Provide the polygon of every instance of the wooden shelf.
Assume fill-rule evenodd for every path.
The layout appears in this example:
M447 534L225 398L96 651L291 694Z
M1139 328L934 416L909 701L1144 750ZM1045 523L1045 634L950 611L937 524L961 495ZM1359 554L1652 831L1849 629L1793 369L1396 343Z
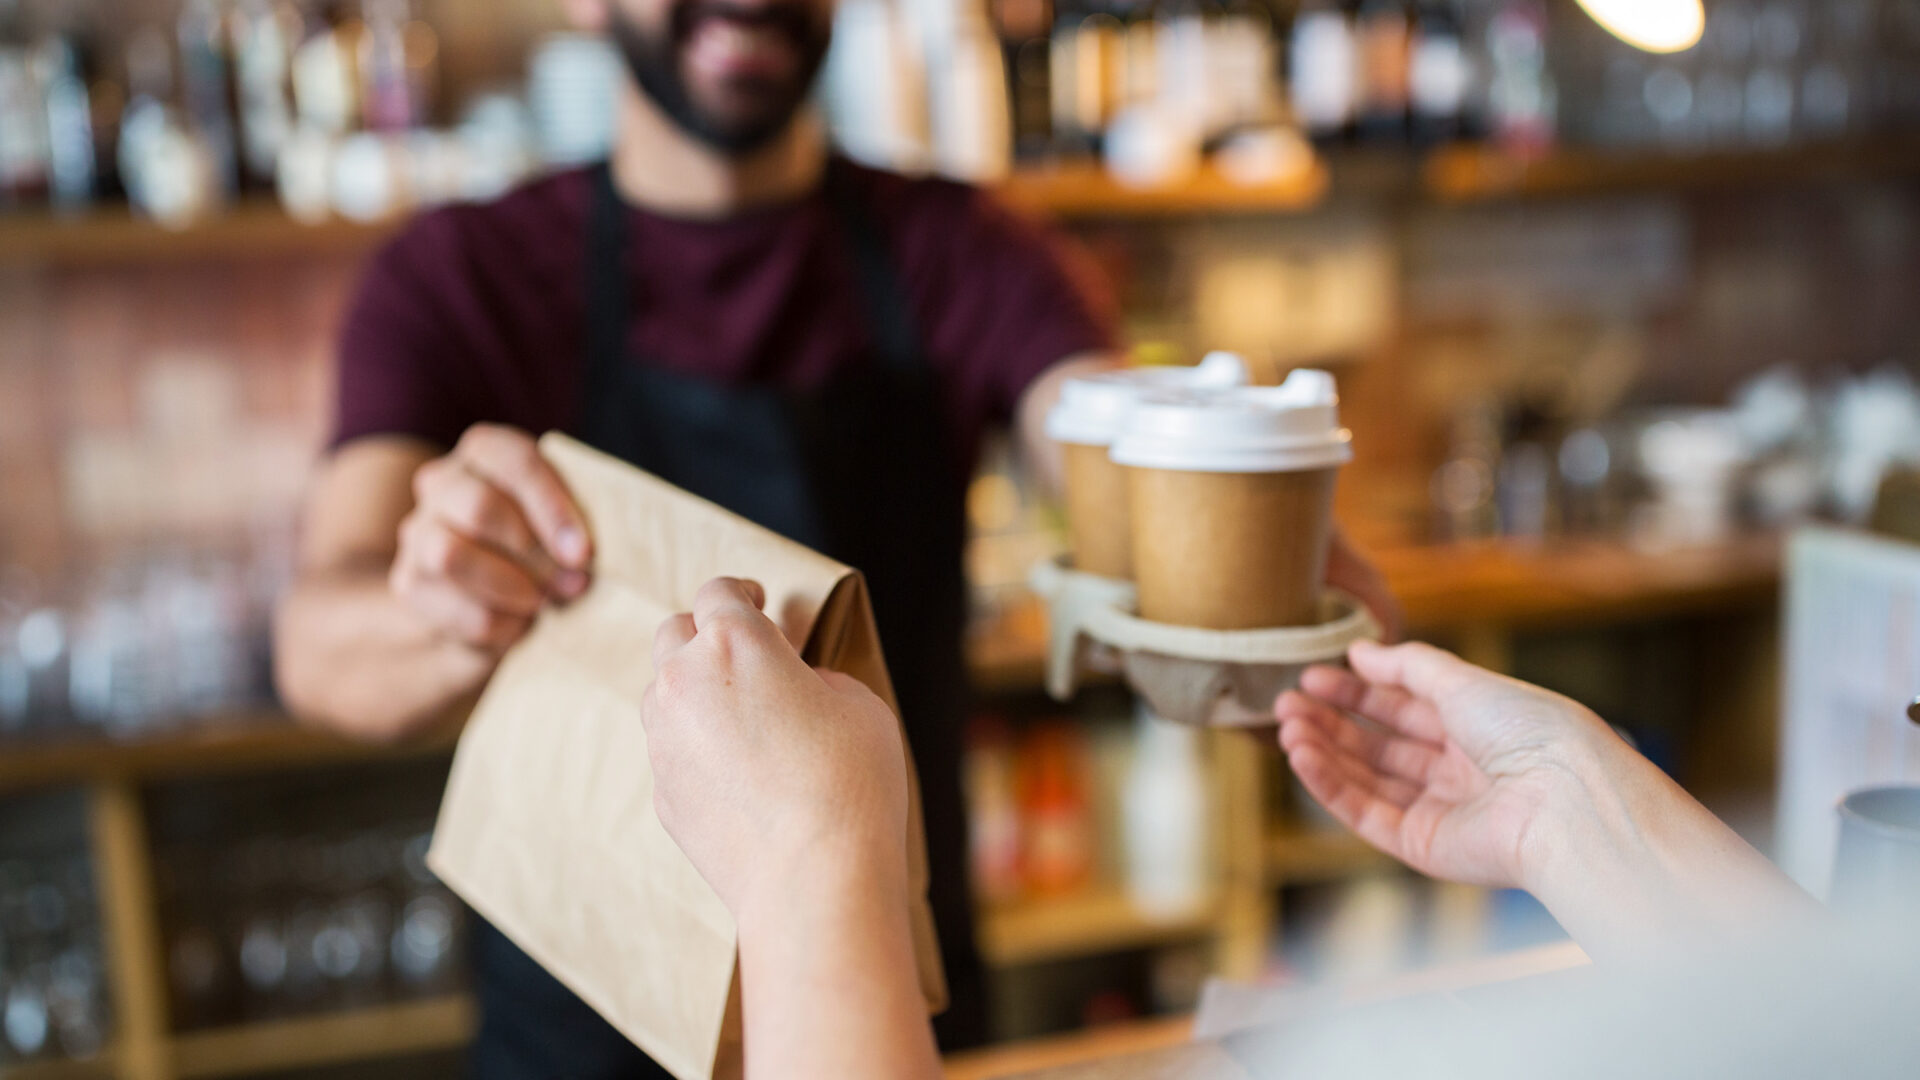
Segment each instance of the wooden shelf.
M978 934L981 953L990 965L1006 967L1191 940L1214 932L1219 905L1211 900L1187 911L1164 916L1144 914L1119 887L1102 885L1072 896L1024 901L981 911Z
M1140 188L1119 183L1094 161L1025 168L994 187L1005 200L1028 211L1067 219L1176 217L1203 214L1291 214L1313 210L1334 194L1457 203L1657 190L1708 190L1858 178L1899 179L1920 176L1920 139L1897 139L1798 148L1681 154L1564 149L1539 157L1521 157L1481 145L1445 148L1422 159L1398 153L1361 154L1269 183L1240 186L1209 167L1187 181L1166 187ZM39 212L0 216L0 264L83 267L269 258L351 257L365 254L398 229L399 222L364 224L336 221L311 226L292 221L269 199L243 203L217 217L175 231L119 208L68 217Z
M114 1075L113 1058L109 1052L86 1058L74 1059L53 1059L13 1064L0 1064L0 1080L106 1080Z
M1641 550L1619 541L1567 540L1538 543L1495 541L1383 550L1372 554L1407 613L1409 624L1417 633L1483 625L1510 627L1573 626L1723 611L1758 610L1778 601L1782 544L1777 534L1741 536L1718 544L1669 550Z
M466 994L332 1014L281 1020L179 1035L171 1040L174 1076L184 1079L251 1075L265 1072L347 1063L462 1048L470 1041L477 1024L477 1006Z
M1208 213L1296 213L1314 208L1324 200L1329 188L1329 173L1323 165L1272 182L1253 185L1237 184L1209 167L1187 181L1164 187L1131 187L1112 178L1100 164L1089 162L1038 167L1022 171L995 186L998 193L1011 204L1031 211L1065 218L1178 216Z
M1339 826L1319 827L1288 823L1276 827L1271 833L1268 846L1268 870L1273 883L1283 885L1324 883L1397 866L1396 862Z
M267 713L206 720L176 732L124 741L96 738L50 738L44 741L15 740L0 742L0 792L42 787L110 781L136 781L430 755L450 751L456 735L450 731L398 746L382 746L352 741L299 726L280 714Z
M1819 182L1854 178L1895 179L1920 176L1920 140L1901 138L1766 150L1717 150L1693 153L1562 149L1540 157L1521 157L1482 145L1440 149L1427 158L1421 170L1420 186L1428 197L1444 203L1535 197L1554 197L1657 190L1693 191Z
M133 264L167 264L243 259L355 256L368 252L395 230L396 224L366 225L337 221L312 226L292 220L274 202L262 200L239 205L216 217L181 229L170 229L140 217L125 208L103 209L72 217L37 212L0 217L0 264L25 263L64 267L94 267Z
M99 210L73 217L37 212L0 217L0 262L79 267L243 259L355 256L367 253L399 229L399 221L366 225L336 220L314 226L293 221L270 199L243 203L220 215L180 229L168 229L122 208ZM1020 173L995 187L1008 202L1029 211L1061 217L1171 215L1213 212L1297 212L1318 205L1328 188L1328 174L1322 166L1274 183L1241 186L1210 170L1185 183L1165 188L1133 188L1115 181L1096 163L1057 166Z

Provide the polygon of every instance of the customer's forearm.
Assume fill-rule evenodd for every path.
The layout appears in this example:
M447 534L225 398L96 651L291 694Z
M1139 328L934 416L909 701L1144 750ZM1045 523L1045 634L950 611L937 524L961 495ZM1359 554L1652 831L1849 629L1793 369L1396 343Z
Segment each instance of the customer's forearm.
M283 701L301 720L358 738L387 741L414 734L444 718L480 689L497 661L483 652L437 638L389 589L383 573L337 573L297 583L281 604L275 630L275 674Z
M939 1066L918 981L904 881L887 880L898 875L839 860L823 853L808 853L806 870L787 877L795 884L767 890L766 899L741 911L739 924L747 1080L938 1080Z
M1528 836L1528 887L1584 949L1598 958L1647 959L1682 949L1722 946L1746 934L1787 923L1819 918L1819 906L1773 865L1651 763L1603 736L1568 762L1568 782Z

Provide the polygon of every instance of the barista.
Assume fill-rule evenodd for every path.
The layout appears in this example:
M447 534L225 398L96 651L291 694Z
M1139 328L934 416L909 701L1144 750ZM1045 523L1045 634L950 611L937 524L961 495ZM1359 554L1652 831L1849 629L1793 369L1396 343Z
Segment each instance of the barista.
M284 699L309 721L372 740L403 739L468 703L543 606L581 595L592 571L591 541L563 484L536 454L532 435L557 428L865 572L918 769L932 873L931 896L953 1000L939 1033L950 1048L978 1041L985 1021L968 892L959 769L964 680L963 490L985 429L1015 422L1029 457L1048 473L1052 454L1037 431L1064 378L1112 362L1112 313L1088 292L1058 240L971 187L862 169L832 154L808 96L827 47L834 0L564 0L572 22L617 41L632 76L621 91L618 134L609 162L540 180L490 205L444 209L421 218L375 258L343 329L333 443L308 501L298 579L278 614L277 666ZM483 1015L473 1060L479 1076L600 1079L664 1074L496 931L478 926L474 962ZM1337 549L1331 575L1350 590L1378 596L1369 568Z

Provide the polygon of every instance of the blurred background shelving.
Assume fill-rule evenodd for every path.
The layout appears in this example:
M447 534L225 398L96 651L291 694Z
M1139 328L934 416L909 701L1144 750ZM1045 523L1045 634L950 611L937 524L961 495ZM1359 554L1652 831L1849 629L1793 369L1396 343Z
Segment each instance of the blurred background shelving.
M823 97L845 149L872 162L966 177L1069 231L1105 273L1141 362L1187 362L1209 347L1238 348L1269 376L1308 362L1336 371L1360 456L1341 482L1340 515L1404 600L1413 632L1589 701L1692 789L1765 841L1747 810L1770 790L1780 530L1809 514L1862 520L1884 467L1919 455L1913 343L1920 340L1920 7L1891 0L1708 0L1707 39L1676 57L1643 56L1604 36L1570 1L1058 3L926 5L934 20L878 47L919 54L929 114L903 121L848 105L879 101L871 52L837 56ZM290 526L308 464L325 441L334 328L362 262L412 212L593 156L606 134L590 103L620 76L597 44L562 36L551 0L277 3L192 0L0 1L0 128L19 131L28 77L44 107L87 90L94 175L79 195L69 165L0 145L0 884L7 1027L0 1076L246 1076L446 1067L473 1022L431 884L411 876L405 846L425 824L452 735L402 747L359 746L292 727L271 701L264 665L265 610L290 566ZM1516 898L1431 887L1311 814L1269 752L1243 734L1201 737L1185 747L1209 798L1197 888L1172 906L1130 884L1125 802L1139 787L1132 707L1111 683L1062 706L1038 694L1045 621L1021 584L1032 561L1058 550L1057 521L1016 460L994 447L974 488L975 826L994 829L975 862L1003 1037L1188 1007L1204 975L1337 973L1506 942L1540 920ZM220 148L179 63L210 12L328 54L399 41L405 107L319 116L290 96L281 104L319 133L212 185L196 166ZM1233 77L1170 106L1116 42L1207 42ZM271 961L324 933L335 971L296 993ZM1070 858L1035 867L1033 829L1065 835ZM984 96L947 93L963 70L998 72ZM400 985L394 941L425 969L424 982ZM1366 47L1372 75L1317 62ZM123 121L143 98L148 139L126 142ZM1446 76L1415 91L1415 57ZM1055 78L1098 91L1055 101Z
M1323 208L1333 198L1394 203L1457 204L1626 195L1653 192L1789 190L1809 183L1866 178L1896 182L1920 178L1920 144L1851 143L1794 149L1614 155L1568 149L1528 157L1490 148L1461 146L1434 151L1336 155L1296 177L1260 184L1239 184L1211 170L1166 186L1134 186L1115 179L1091 162L1024 167L991 185L1007 203L1038 216L1061 219L1122 219L1307 214ZM255 198L202 220L174 227L163 226L122 207L62 215L36 209L0 216L0 263L60 268L129 264L366 255L394 234L399 222L297 221L270 199Z

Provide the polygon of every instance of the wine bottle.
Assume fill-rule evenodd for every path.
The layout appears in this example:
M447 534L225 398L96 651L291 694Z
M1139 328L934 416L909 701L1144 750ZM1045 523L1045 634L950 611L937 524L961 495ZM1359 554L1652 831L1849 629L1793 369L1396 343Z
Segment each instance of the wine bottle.
M1033 160L1047 155L1053 131L1049 37L1054 15L1052 0L995 0L993 13L1005 60L1014 153L1017 160Z
M1460 21L1450 0L1424 0L1417 9L1408 81L1414 142L1422 146L1432 146L1460 138L1464 132L1467 91L1473 77Z
M223 193L231 195L238 185L238 161L233 114L229 35L224 14L213 0L186 0L177 24L182 100L190 126L209 154L217 183Z
M1407 136L1410 99L1409 76L1410 70L1411 22L1403 0L1364 0L1356 22L1359 62L1359 129L1362 140L1377 143L1403 142Z

